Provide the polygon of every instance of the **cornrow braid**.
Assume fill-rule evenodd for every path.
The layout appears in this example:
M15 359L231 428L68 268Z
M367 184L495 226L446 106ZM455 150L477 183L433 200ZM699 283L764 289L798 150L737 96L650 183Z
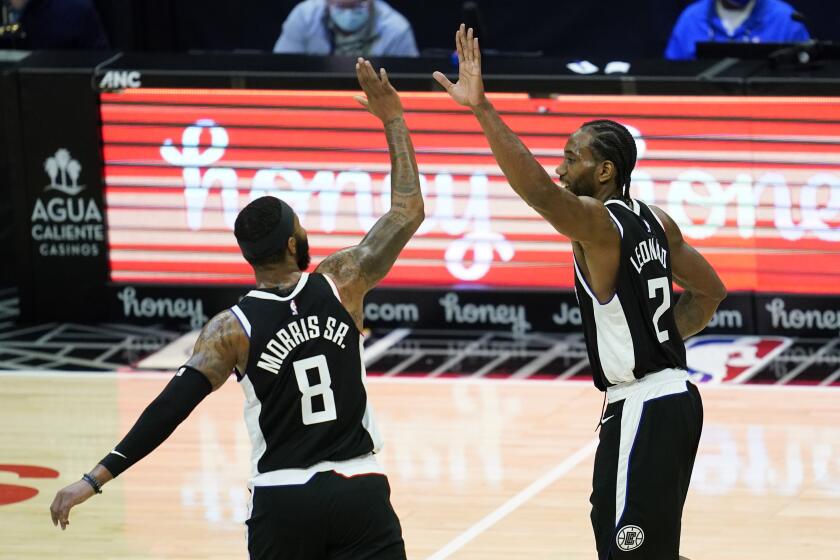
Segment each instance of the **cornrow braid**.
M586 122L581 128L592 132L591 148L595 154L603 160L609 160L615 165L618 185L621 190L622 196L626 199L630 199L630 191L631 175L637 161L637 152L635 140L627 128L617 122L605 119Z

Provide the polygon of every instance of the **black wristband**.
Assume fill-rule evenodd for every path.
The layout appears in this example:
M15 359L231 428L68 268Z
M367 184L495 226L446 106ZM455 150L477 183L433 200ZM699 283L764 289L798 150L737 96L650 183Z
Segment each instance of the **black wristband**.
M91 475L88 473L82 474L82 479L90 485L98 495L102 493L101 487L102 487L100 483Z

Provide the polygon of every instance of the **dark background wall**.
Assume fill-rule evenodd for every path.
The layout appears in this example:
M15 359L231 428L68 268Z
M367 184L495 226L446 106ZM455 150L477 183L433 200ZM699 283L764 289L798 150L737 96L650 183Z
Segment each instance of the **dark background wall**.
M510 51L541 51L547 55L627 59L660 57L678 15L690 2L686 0L618 0L583 2L567 0L542 1L532 0L471 0L477 6L483 22L483 48ZM118 49L172 51L205 50L249 50L270 51L279 34L284 19L299 0L164 0L96 0L114 47ZM475 11L463 10L464 0L389 0L391 4L412 22L420 49L451 48L455 28L465 18L474 20ZM809 30L817 38L840 40L840 2L821 0L790 0L793 6L807 17Z

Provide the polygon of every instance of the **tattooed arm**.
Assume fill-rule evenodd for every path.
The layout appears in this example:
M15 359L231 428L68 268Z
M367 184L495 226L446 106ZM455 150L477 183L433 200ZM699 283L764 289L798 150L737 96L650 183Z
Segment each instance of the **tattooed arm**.
M160 394L144 411L124 439L81 480L67 486L58 492L50 508L52 522L64 529L69 525L69 511L94 495L97 485L101 487L150 453L168 438L177 427L210 392L219 388L229 377L235 365L244 366L247 359L248 340L238 321L230 311L225 311L212 318L201 332L195 346L193 354L187 363L170 381Z
M326 258L315 271L331 276L337 286L343 303L361 330L363 323L362 303L365 294L387 274L404 248L424 219L424 208L414 150L403 115L403 110L398 94L391 85L384 69L377 75L368 61L360 59L356 66L357 76L366 96L355 98L383 122L391 161L391 201L390 210L380 218L357 246L342 250Z
M674 309L674 315L677 327L684 340L705 328L720 303L726 296L726 289L715 271L706 259L685 241L678 226L667 213L655 206L650 206L651 210L660 218L666 233L671 254L672 271L674 280L684 291Z
M247 364L248 350L248 338L239 321L230 310L225 310L212 318L202 330L195 344L192 355L185 364L201 372L210 381L213 392L222 386L230 376L232 370L237 366L242 372Z

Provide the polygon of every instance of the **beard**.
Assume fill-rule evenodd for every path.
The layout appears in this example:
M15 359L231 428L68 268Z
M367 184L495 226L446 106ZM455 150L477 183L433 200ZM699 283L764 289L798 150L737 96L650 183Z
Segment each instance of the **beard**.
M579 197L584 196L594 197L597 190L585 177L579 177L571 182L566 183L566 188L575 195Z
M567 183L566 189L573 194L577 196L582 196L586 194L585 189L582 189L581 185L577 182L572 183Z
M297 265L301 271L306 271L310 264L311 260L307 237L295 237L297 250Z

